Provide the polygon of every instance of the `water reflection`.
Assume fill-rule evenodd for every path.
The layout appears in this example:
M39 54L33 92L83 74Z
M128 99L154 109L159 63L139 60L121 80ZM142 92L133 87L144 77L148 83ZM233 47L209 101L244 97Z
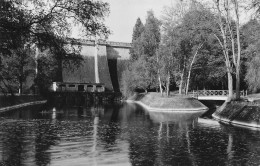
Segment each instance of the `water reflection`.
M126 104L108 105L88 105L79 107L65 106L39 106L6 113L0 115L6 119L0 120L0 165L87 165L120 165L260 165L260 132L246 129L228 126L216 123L215 121L197 118L202 114L198 112L190 114L147 112L137 105L132 104L130 105Z

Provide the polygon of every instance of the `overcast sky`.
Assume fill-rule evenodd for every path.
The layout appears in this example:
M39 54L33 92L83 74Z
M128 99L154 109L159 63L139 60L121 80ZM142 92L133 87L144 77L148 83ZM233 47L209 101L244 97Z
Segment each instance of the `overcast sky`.
M103 0L104 2L108 2L110 5L110 14L108 18L106 18L106 25L111 29L112 33L109 37L108 41L125 42L131 42L132 38L133 28L138 17L140 17L143 23L145 23L145 21L146 15L148 10L152 9L154 11L156 18L160 18L164 6L168 6L172 4L178 0Z
M132 38L133 28L135 24L138 17L140 17L143 23L145 23L146 15L148 10L152 9L153 10L156 17L159 18L161 17L164 5L165 6L169 6L173 5L180 0L101 0L110 4L110 14L108 18L107 17L105 22L112 32L108 39L109 41L122 42L131 42ZM73 37L74 35L77 39L81 35L75 34L80 31L75 30L78 32L73 32ZM241 18L241 22L245 21Z
M107 17L105 22L112 32L108 39L109 41L122 42L131 42L132 38L133 28L135 24L138 17L140 17L143 23L145 23L145 21L146 15L148 10L153 9L154 13L157 18L160 18L163 10L163 7L171 5L178 0L101 0L104 2L108 2L110 5L110 13L109 17ZM80 38L80 32L76 27L72 34L73 37Z

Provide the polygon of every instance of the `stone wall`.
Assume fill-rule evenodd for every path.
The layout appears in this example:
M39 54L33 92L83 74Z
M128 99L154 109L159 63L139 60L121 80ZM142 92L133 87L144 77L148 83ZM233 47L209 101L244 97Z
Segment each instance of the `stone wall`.
M255 127L260 128L260 107L259 103L254 102L238 101L233 101L231 102L226 102L212 115L214 119L230 124L238 125L240 126Z

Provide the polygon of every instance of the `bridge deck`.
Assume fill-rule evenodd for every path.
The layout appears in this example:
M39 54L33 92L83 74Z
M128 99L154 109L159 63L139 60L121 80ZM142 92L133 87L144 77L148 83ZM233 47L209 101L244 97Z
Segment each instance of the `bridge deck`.
M198 96L198 98L197 96L198 100L223 100L223 101L227 100L228 97L226 96Z

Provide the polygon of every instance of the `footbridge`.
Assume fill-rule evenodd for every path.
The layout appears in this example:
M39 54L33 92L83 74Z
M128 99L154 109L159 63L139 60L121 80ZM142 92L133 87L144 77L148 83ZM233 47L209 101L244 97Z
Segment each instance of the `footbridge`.
M229 90L195 90L191 92L189 92L189 96L196 98L199 100L227 100L229 92L227 91ZM244 98L245 97L247 97L247 91L243 91L245 90L241 91L240 92L240 96ZM235 92L234 90L234 94L235 96Z

